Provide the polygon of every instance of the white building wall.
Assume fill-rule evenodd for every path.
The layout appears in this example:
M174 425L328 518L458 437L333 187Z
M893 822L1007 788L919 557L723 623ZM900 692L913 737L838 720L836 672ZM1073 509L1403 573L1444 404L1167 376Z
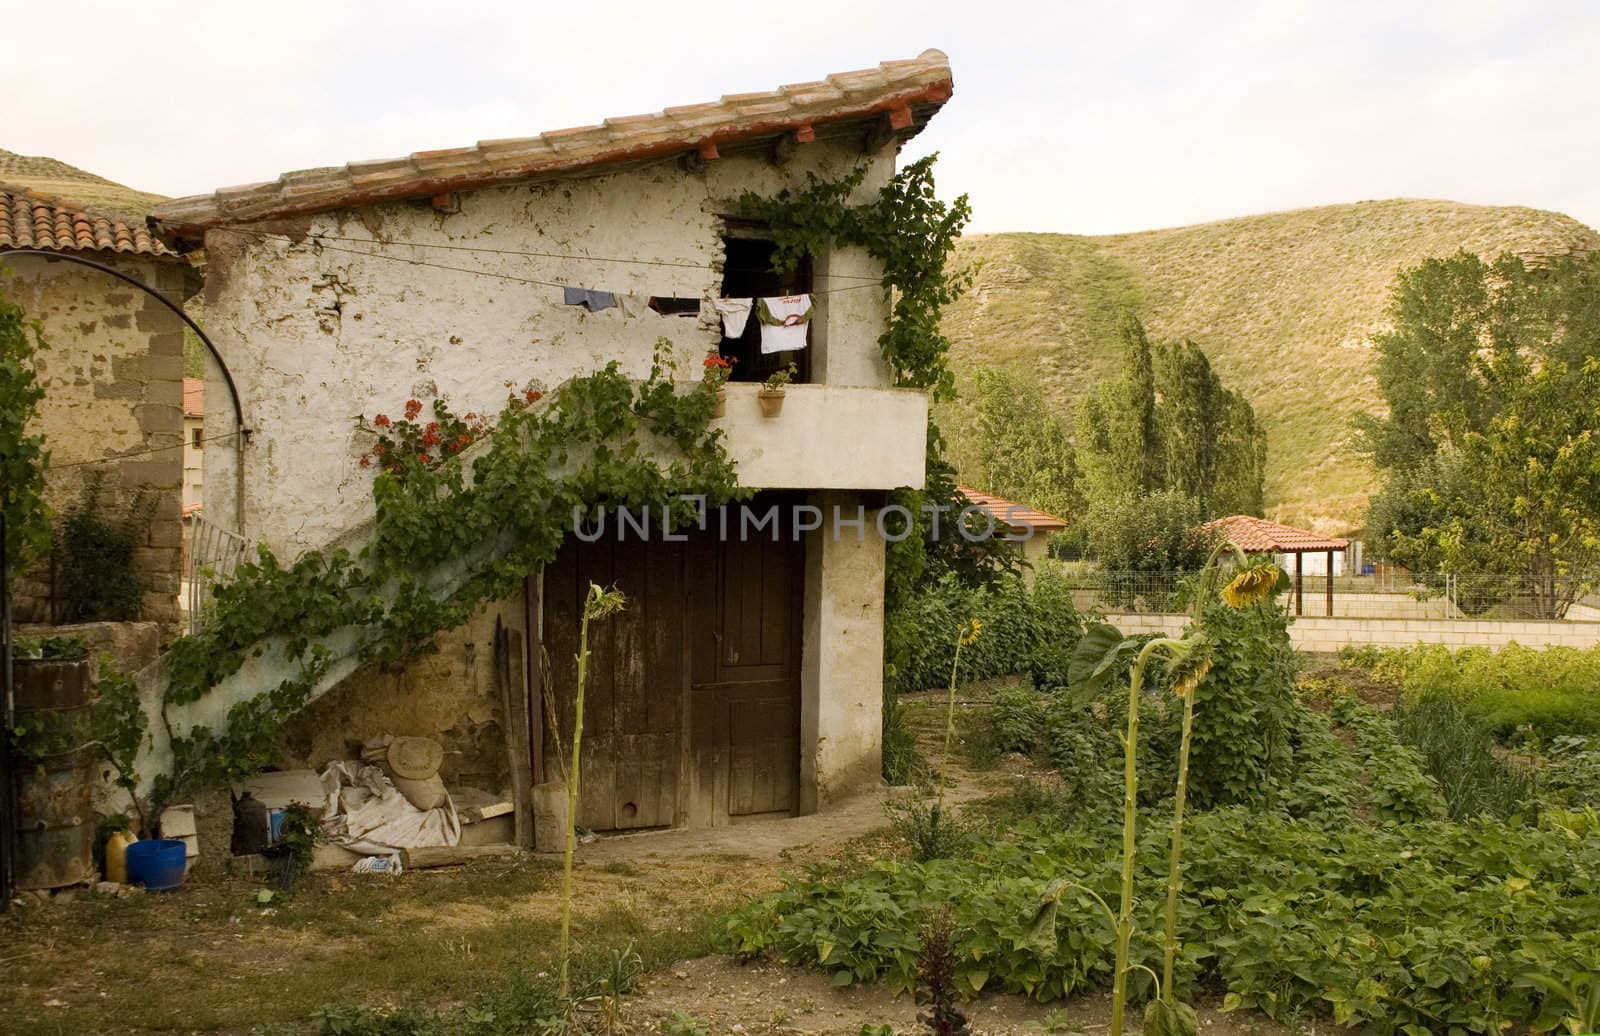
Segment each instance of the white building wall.
M406 399L444 395L456 411L500 412L508 382L549 386L617 360L629 376L646 376L658 337L673 340L685 377L698 378L700 358L720 340L714 319L626 315L618 308L595 313L562 304L560 288L527 280L655 296L714 297L721 292L721 217L738 213L737 198L747 190L767 195L804 182L807 171L838 178L863 160L858 148L821 142L801 147L787 165L773 165L764 154L730 154L691 174L673 160L604 175L485 189L456 195L459 212L439 213L425 200L391 203L277 223L256 231L215 230L208 234L207 326L237 380L251 437L244 449L243 522L235 502L235 458L220 451L206 458L205 511L209 519L287 554L322 545L369 515L371 470L358 465L373 436L359 427L361 417L401 411ZM841 249L815 262L819 309L812 333L822 380L834 385L886 386L890 379L875 342L887 318L887 302L878 286L855 277L879 275L877 264L857 249ZM232 426L224 390L212 379L206 395L208 426ZM877 156L860 194L864 202L893 174L893 158ZM463 251L457 248L642 260L661 265Z

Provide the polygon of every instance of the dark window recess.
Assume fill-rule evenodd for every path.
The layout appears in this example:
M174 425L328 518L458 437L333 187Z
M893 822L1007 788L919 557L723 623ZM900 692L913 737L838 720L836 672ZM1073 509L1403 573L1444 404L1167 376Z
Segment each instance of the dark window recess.
M772 270L772 259L776 246L770 241L727 236L724 240L724 271L722 298L759 298L808 293L813 291L811 258L804 257L793 271L780 275ZM735 361L730 380L738 382L763 382L773 373L792 362L797 366L794 383L810 383L812 348L764 355L760 351L761 328L753 308L742 336L737 339L722 337L720 349L722 355Z

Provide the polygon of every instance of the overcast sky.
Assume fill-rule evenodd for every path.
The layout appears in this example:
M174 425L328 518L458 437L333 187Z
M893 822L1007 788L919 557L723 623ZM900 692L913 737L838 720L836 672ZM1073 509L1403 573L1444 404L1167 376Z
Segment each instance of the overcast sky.
M178 196L269 178L288 170L519 136L809 79L939 47L952 59L956 95L908 152L941 151L940 189L971 194L975 229L1103 233L1177 225L1277 209L1402 195L1549 208L1600 225L1600 3L1286 1L1222 3L869 3L810 0L798 5L580 2L341 3L337 0L192 3L55 0L41 6L34 45L17 39L0 66L0 148L53 156L137 188Z

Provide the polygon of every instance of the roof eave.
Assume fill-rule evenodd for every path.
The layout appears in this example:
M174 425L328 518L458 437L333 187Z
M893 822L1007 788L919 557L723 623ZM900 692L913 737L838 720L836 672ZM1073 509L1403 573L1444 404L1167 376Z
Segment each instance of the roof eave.
M953 94L953 78L942 61L940 74L930 79L924 71L910 85L818 111L801 102L779 116L770 111L776 105L752 105L750 117L695 126L684 114L689 109L669 109L670 132L629 132L629 118L513 142L485 142L475 147L422 153L389 162L356 163L339 168L326 185L318 185L317 171L286 175L275 181L174 200L156 207L149 222L170 238L200 238L207 229L257 221L305 216L385 202L429 197L450 192L480 189L525 180L569 175L587 169L651 160L715 146L746 144L809 127L837 126L909 110L914 119L895 136L902 141L916 134ZM582 149L580 137L602 132L615 137L616 147L596 151ZM527 161L496 161L494 151L508 149L536 152ZM448 170L429 174L427 165L442 165Z

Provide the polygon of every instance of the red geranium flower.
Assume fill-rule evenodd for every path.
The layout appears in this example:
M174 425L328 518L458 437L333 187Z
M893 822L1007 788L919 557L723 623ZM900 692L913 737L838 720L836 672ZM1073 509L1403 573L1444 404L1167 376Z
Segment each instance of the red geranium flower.
M385 414L379 414L375 416L373 424L377 427L384 428L391 426L391 419Z
M414 420L422 410L422 403L416 399L409 399L405 405L405 416L407 420Z
M360 459L360 466L364 468L370 468L372 461L371 454L364 454Z
M542 398L542 392L532 389L525 390L524 396L527 403L531 404Z

